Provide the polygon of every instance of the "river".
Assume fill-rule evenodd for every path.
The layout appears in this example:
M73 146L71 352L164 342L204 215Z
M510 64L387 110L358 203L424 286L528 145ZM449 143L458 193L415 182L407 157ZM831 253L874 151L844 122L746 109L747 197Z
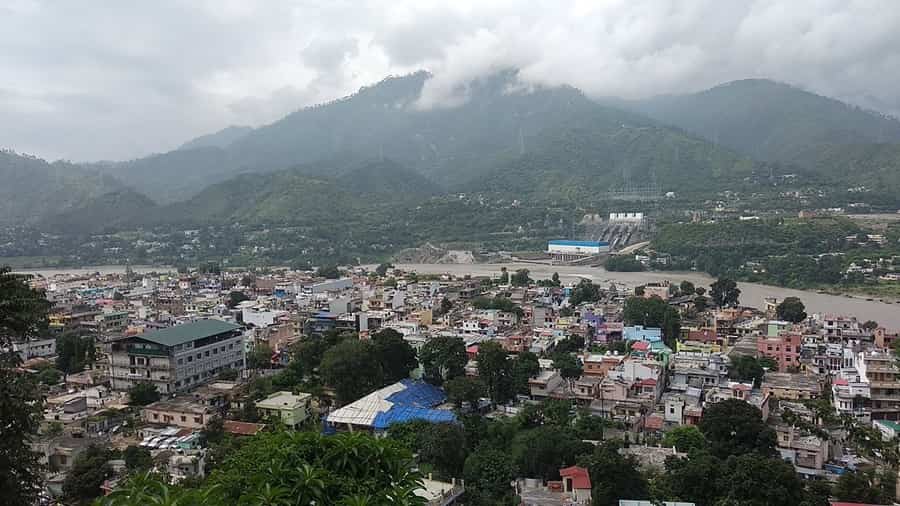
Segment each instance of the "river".
M59 275L87 275L98 273L102 275L111 274L124 274L126 269L125 265L101 265L99 266L73 267L69 268L64 267L60 268L30 269L26 268L22 269L16 269L15 272L19 273L30 274L49 278ZM134 265L130 267L137 274L144 274L154 272L162 273L167 272L175 272L175 268L171 266Z
M501 267L505 267L511 272L522 268L530 270L532 279L549 279L555 271L564 282L575 281L584 277L602 286L615 282L631 287L656 281L668 280L676 284L686 279L698 286L708 287L715 279L703 273L659 271L651 272L610 272L600 267L576 266L557 266L527 263L506 263L502 264L396 264L397 268L424 274L436 274L447 273L459 276L469 274L475 276L499 274ZM790 296L798 297L805 304L807 313L831 313L857 317L859 321L873 320L890 329L900 330L900 304L889 304L875 300L869 301L864 298L839 296L753 283L738 282L741 293L740 302L747 306L763 307L765 297L775 297L780 300Z

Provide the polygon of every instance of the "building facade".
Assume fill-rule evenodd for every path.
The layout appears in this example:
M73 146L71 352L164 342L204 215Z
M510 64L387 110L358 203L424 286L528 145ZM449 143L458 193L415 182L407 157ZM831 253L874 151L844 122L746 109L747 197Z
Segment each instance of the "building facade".
M221 371L227 369L243 370L245 362L243 335L238 325L218 320L201 320L117 340L110 344L108 374L112 388L118 390L127 390L136 384L145 382L153 384L161 394L165 395L191 388L213 378Z

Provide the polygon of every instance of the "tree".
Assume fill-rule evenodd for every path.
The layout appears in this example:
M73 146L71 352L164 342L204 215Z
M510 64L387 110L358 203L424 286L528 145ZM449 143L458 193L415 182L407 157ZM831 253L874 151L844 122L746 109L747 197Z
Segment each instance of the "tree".
M878 328L879 324L875 321L871 320L868 320L862 324L862 328L870 332L871 332Z
M499 280L499 284L504 285L510 284L509 283L510 276L506 267L501 267L501 272Z
M342 273L336 265L325 265L318 268L316 272L316 276L321 277L328 279L337 279L341 277Z
M893 489L897 474L892 475L890 469L885 469L881 474L871 471L864 471L848 472L840 476L833 490L835 498L840 501L856 503L879 504L889 504L894 502L894 494Z
M229 292L228 298L226 302L226 306L232 309L242 302L250 299L244 292L234 290Z
M479 378L470 378L466 376L459 376L448 381L444 384L444 388L447 394L448 400L454 403L458 408L462 408L463 403L468 403L472 409L477 409L480 400L486 393L486 389L484 384Z
M206 446L219 444L224 439L226 435L224 427L224 421L221 416L213 416L201 431L200 438Z
M389 263L381 263L376 267L375 272L379 277L385 277L389 269L393 268L393 265Z
M703 413L699 427L709 444L711 453L720 458L754 452L758 452L762 456L775 456L775 432L763 422L760 410L745 401L736 399L728 399L716 403L706 408Z
M452 308L453 308L453 304L447 297L443 297L440 303L439 314L443 315L449 313Z
M776 312L779 319L782 320L794 323L799 323L805 320L807 316L804 305L798 297L786 297L776 308Z
M728 370L729 377L735 380L746 382L751 380L757 386L759 386L764 376L765 372L758 359L747 355L741 355L734 358Z
M601 443L592 454L583 458L579 464L588 469L592 484L592 499L591 504L595 506L618 506L620 498L643 498L649 496L649 485L640 472L636 461L630 456L624 456L619 453L620 443L611 441Z
M101 485L112 475L112 471L108 464L112 456L110 451L97 445L92 444L85 449L75 460L72 467L68 472L63 483L63 494L68 504L84 504L102 494Z
M556 353L553 358L553 367L558 370L563 379L570 381L578 378L582 375L583 369L582 365L579 360L572 355L567 353Z
M342 342L325 352L320 368L321 376L325 383L334 389L339 403L344 404L355 400L377 389L382 385L383 373L381 365L377 360L373 360L374 350L372 345L366 342L357 340L348 340Z
M552 282L554 286L558 287L561 285L560 278L558 272L554 272L551 277L551 282Z
M58 370L52 367L43 368L37 375L38 382L44 385L54 385L59 383L62 378L62 373Z
M78 333L67 332L59 336L56 341L57 356L56 361L56 367L66 375L82 371L87 363L91 362L94 354L94 339L89 336L83 336Z
M683 296L694 296L696 288L694 284L687 280L683 280L679 286L680 294Z
M728 499L729 504L753 506L799 506L805 498L805 489L793 465L779 458L766 457L755 453L733 455L726 460L723 471L718 477L720 494Z
M569 297L569 304L576 306L585 302L597 302L600 298L600 292L599 287L587 279L581 279L572 291Z
M526 395L530 393L529 382L530 379L537 376L540 372L540 367L537 355L531 352L520 352L513 361L512 370L512 381L513 393Z
M43 396L39 387L33 378L16 368L20 365L20 356L11 350L11 338L24 339L38 335L47 325L47 317L50 305L43 292L29 287L27 276L13 275L8 267L0 267L0 441L0 487L5 502L15 506L35 504L42 484L42 467L30 444L39 431L43 412Z
M591 452L592 447L591 443L584 443L569 430L563 430L559 427L553 426L543 426L516 433L511 446L510 451L518 476L540 478L544 480L559 479L559 468L573 464L577 456Z
M527 269L517 269L514 274L510 276L510 283L514 286L527 286L531 284L532 280L529 275L530 271Z
M488 341L480 344L477 358L478 376L484 382L489 398L496 403L504 403L513 396L512 387L512 363L508 358L507 352L495 341Z
M497 504L503 502L503 498L509 498L512 494L510 483L515 475L515 470L510 456L508 452L483 447L470 454L465 460L463 474L466 484L466 492L473 504Z
M675 427L669 430L665 433L661 444L666 447L673 447L682 452L689 452L706 449L706 441L701 431L696 426L688 425Z
M459 337L437 336L428 340L419 351L419 359L424 371L424 376L427 382L440 386L444 382L455 377L463 375L465 371L465 366L468 361L465 344Z
M193 487L169 487L159 477L147 474L134 476L120 488L98 502L99 506L141 506L151 504L213 506L225 504L246 505L329 504L341 505L374 504L422 505L413 492L420 486L421 474L410 470L411 456L409 450L390 438L379 439L360 433L329 436L308 432L278 431L271 433L263 433L246 440L212 471L206 480Z
M438 473L442 477L447 480L461 477L465 460L467 455L465 439L466 435L464 429L461 425L453 423L432 423L422 420L392 424L388 430L388 436L401 442L417 454L419 462L431 465Z
M160 394L157 389L156 386L148 382L141 382L133 385L128 391L129 401L129 405L134 406L145 406L159 400L160 398Z
M710 295L716 306L720 308L725 307L733 307L738 305L740 292L735 281L729 278L720 278L710 285Z
M680 315L677 310L658 297L645 298L641 297L629 297L624 304L623 317L627 325L642 325L646 327L656 327L662 330L665 343L671 348L675 349L675 342L680 332Z
M138 446L130 445L123 451L123 456L127 469L132 472L149 470L153 464L153 460L149 450Z
M267 343L261 342L255 344L246 358L248 369L268 369L272 368L272 361L273 351Z
M375 357L381 365L384 383L390 384L409 377L411 371L415 369L418 365L415 349L404 339L402 334L392 329L383 329L372 336L371 341L374 346Z

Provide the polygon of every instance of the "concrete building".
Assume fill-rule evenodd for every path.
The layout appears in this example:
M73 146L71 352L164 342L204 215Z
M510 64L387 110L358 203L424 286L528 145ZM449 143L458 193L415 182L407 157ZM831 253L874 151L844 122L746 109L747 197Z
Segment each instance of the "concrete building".
M272 394L260 401L256 402L256 407L262 418L274 422L279 422L292 429L298 429L310 416L310 405L311 395L306 393L295 394L285 391L280 391Z
M870 386L871 410L871 420L900 420L900 370L896 367L894 355L888 352L870 351L860 353L857 360L857 369L864 380Z
M145 406L141 411L141 418L144 422L156 424L171 425L188 429L203 429L215 413L214 409L183 399L177 399L170 401L158 401Z
M610 252L610 248L609 243L600 241L555 240L548 241L547 253L557 260L569 261Z
M779 332L777 336L760 336L757 340L757 351L759 355L773 359L778 364L778 371L785 372L790 368L799 368L802 348L802 335L788 332Z
M766 374L761 386L763 395L771 395L779 399L800 400L810 399L819 397L821 390L821 386L815 376L809 376L801 374L797 374L770 372Z
M164 395L191 388L213 378L221 371L227 369L243 370L244 366L244 338L239 326L220 320L201 320L116 340L110 344L108 376L113 390L127 390L137 383L150 382Z
M24 361L34 358L42 358L56 356L56 338L47 338L45 339L34 339L12 343L12 348L20 357Z
M861 423L867 425L871 422L871 396L869 383L864 380L855 368L842 370L832 382L832 403L838 415L848 414L854 417Z

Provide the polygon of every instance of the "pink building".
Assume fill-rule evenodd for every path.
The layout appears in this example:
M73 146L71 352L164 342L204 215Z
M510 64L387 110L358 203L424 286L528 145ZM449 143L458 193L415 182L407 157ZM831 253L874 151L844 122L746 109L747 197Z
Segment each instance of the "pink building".
M757 341L757 349L758 355L773 359L778 365L778 372L785 372L791 367L799 367L799 360L802 344L802 335L788 332L782 332L775 336L760 336Z

